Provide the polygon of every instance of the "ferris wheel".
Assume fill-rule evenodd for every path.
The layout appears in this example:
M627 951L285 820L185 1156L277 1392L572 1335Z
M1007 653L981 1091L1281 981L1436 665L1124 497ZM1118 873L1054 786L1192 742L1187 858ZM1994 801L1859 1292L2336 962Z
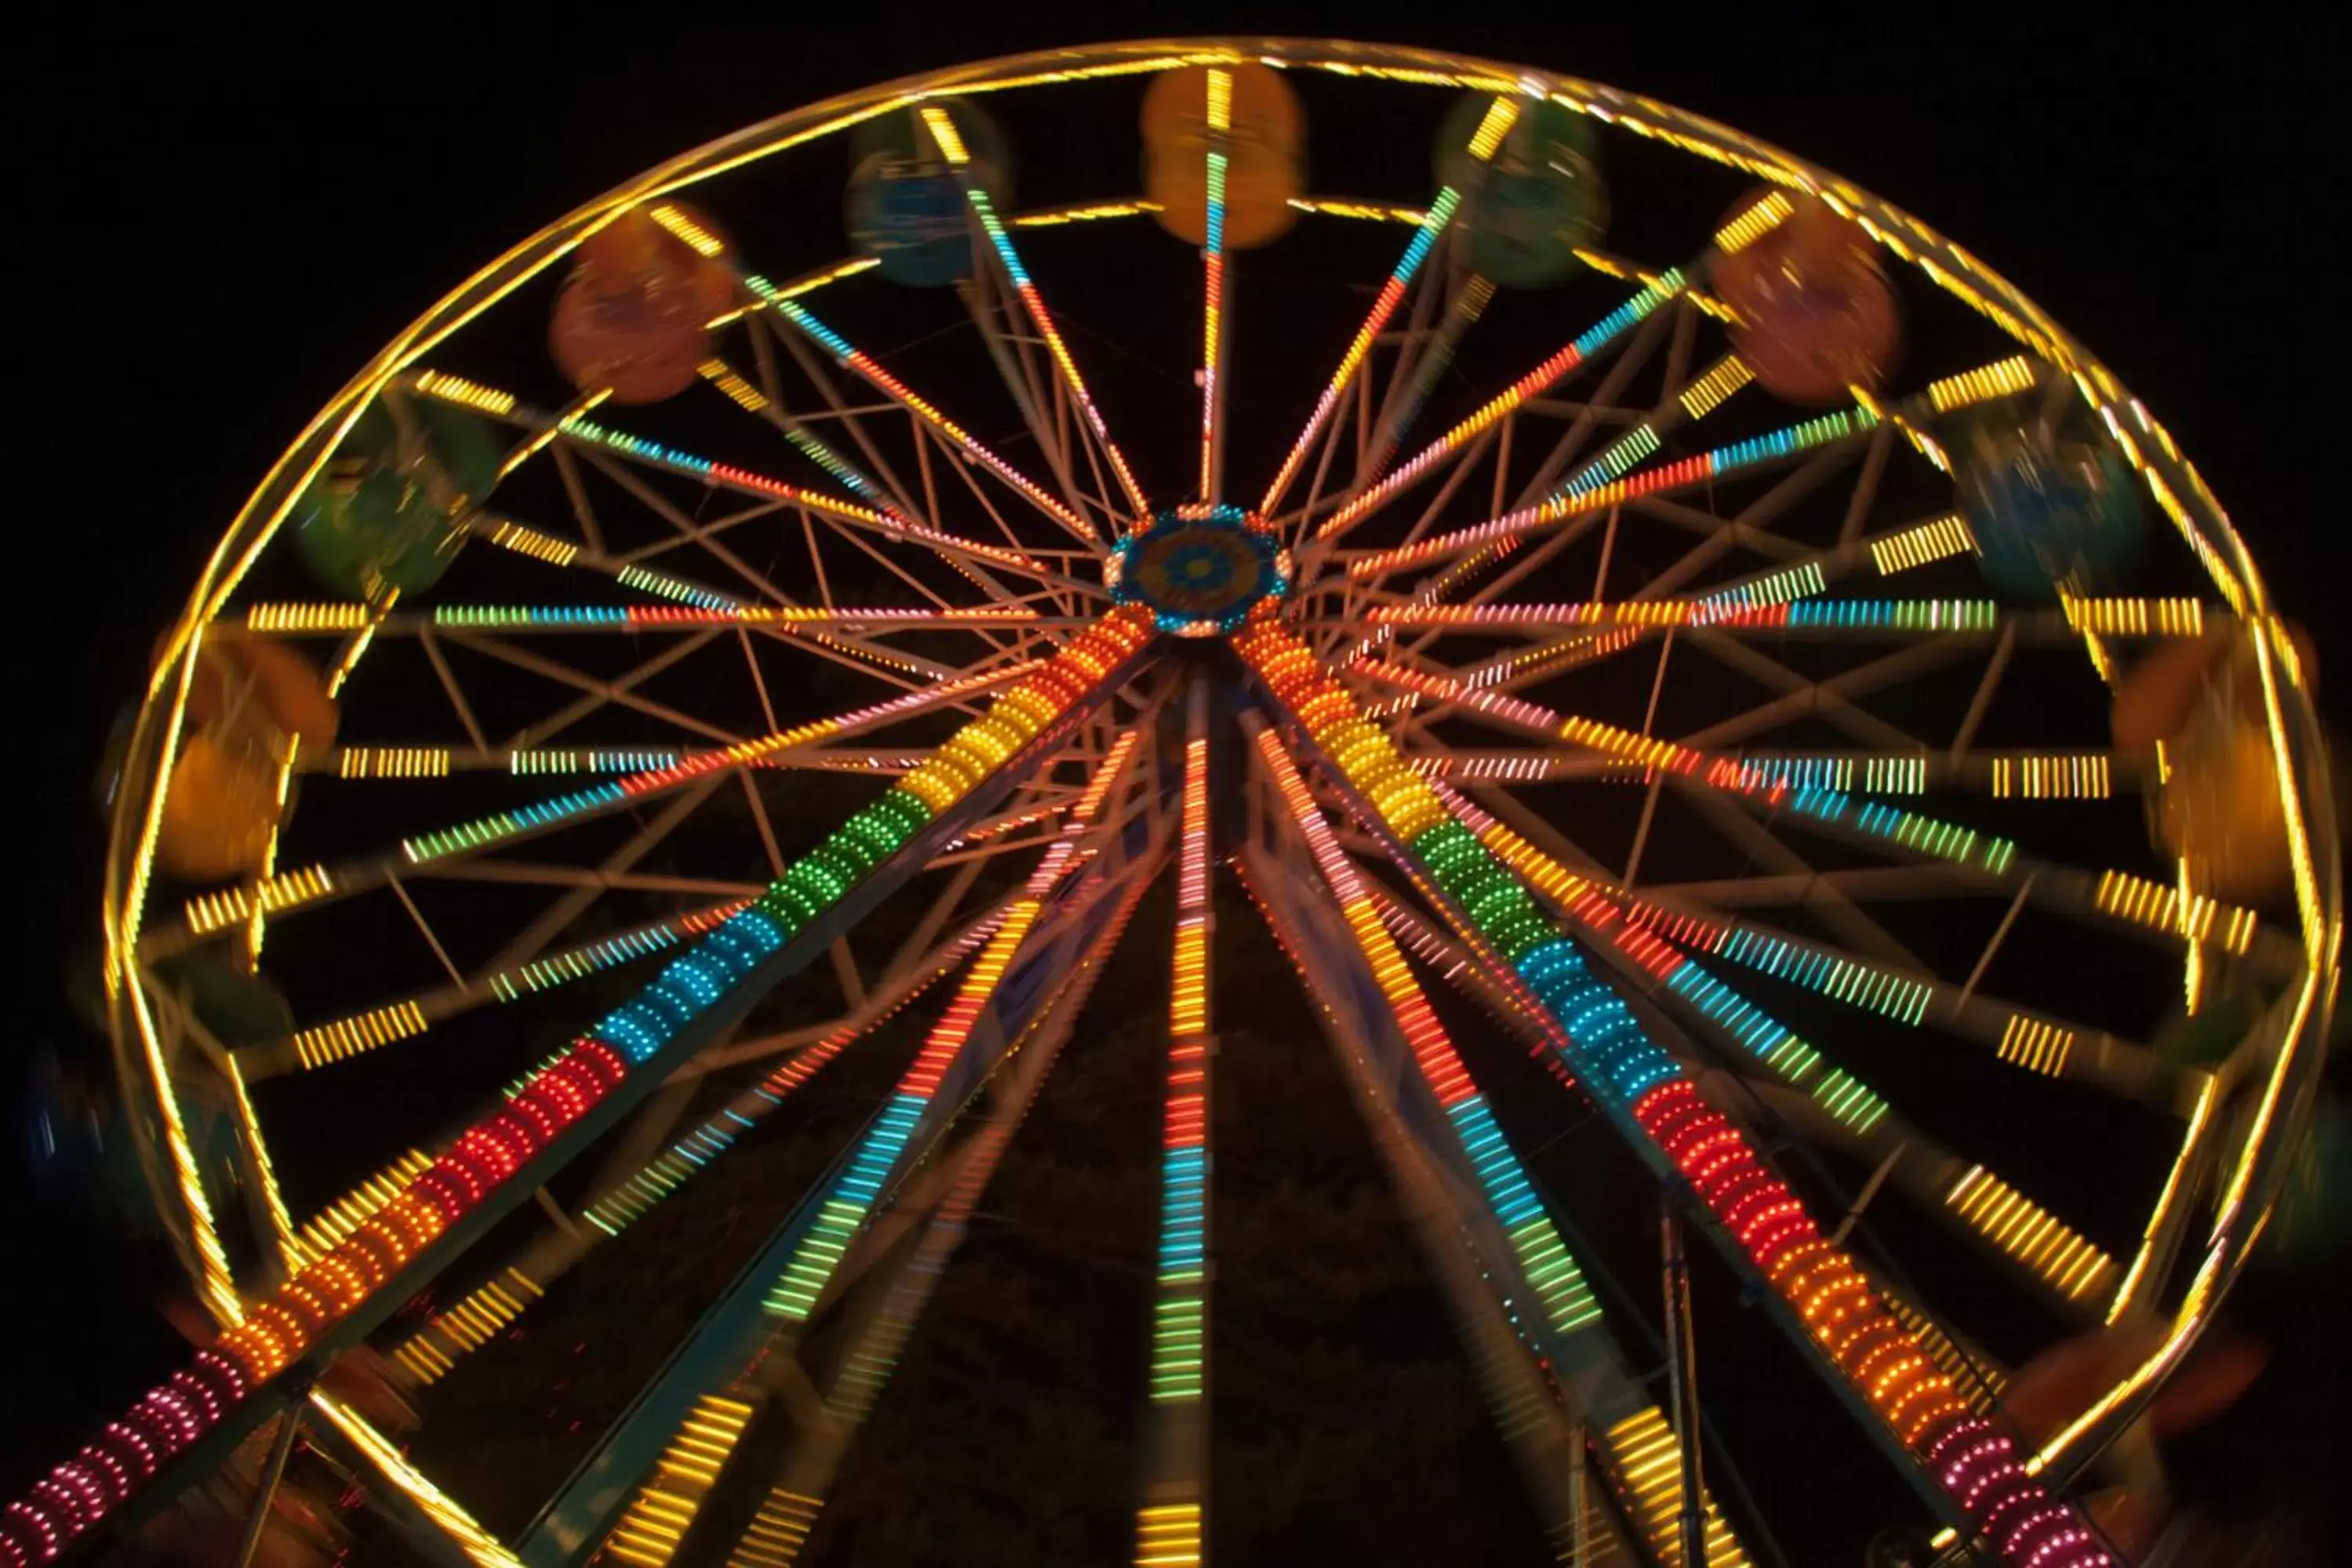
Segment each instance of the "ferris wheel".
M1215 1542L1217 1037L1253 1005L1216 984L1215 925L1247 921L1304 983L1560 1562L1765 1563L1770 1525L1714 1420L1693 1305L1719 1274L1846 1419L1854 1453L1911 1484L1923 1552L2044 1568L2126 1561L2134 1523L2091 1495L2148 1476L2144 1425L2271 1217L2325 1059L2341 903L2310 659L2173 436L2065 331L1958 246L1827 172L1672 106L1550 73L1416 50L1334 42L1187 40L1063 50L938 71L788 113L674 160L554 223L483 268L383 351L301 434L229 526L159 656L121 760L105 895L109 1024L148 1184L217 1338L0 1516L0 1563L28 1568L123 1530L208 1529L299 1563L332 1553L334 1517L279 1489L292 1456L349 1481L429 1561L787 1563L824 1551L828 1494L1080 1016L1152 1014L1160 1114L1123 1130L1159 1173L1148 1313L1137 1326L1132 1562L1201 1563ZM886 1092L604 1427L565 1438L568 1475L519 1534L482 1522L478 1476L432 1468L434 1415L472 1361L617 1237L656 1260L664 1220L814 1081L902 1040ZM1568 1108L1607 1132L1626 1180L1567 1181L1538 1143ZM1594 1238L1605 1213L1642 1215L1644 1308L1625 1305L1623 1250ZM1096 991L1120 945L1161 952L1150 995ZM2060 1392L2028 1375L2052 1346L2081 1350ZM1328 142L1366 174L1327 188L1310 150Z

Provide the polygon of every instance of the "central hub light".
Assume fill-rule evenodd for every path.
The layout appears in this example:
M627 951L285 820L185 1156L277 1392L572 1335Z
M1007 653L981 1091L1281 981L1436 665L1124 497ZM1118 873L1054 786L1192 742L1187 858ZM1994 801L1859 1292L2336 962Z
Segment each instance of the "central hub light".
M1104 577L1117 605L1139 604L1153 611L1158 629L1179 636L1197 637L1224 635L1236 628L1258 602L1286 595L1292 582L1293 562L1263 519L1234 505L1191 505L1160 511L1145 527L1120 539L1107 559Z

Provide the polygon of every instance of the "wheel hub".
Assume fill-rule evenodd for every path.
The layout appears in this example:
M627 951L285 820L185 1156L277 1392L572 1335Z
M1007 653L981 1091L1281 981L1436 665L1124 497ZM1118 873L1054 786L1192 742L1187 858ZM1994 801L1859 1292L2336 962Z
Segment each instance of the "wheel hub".
M1145 527L1119 540L1106 561L1105 578L1116 604L1139 604L1153 610L1159 629L1184 637L1228 635L1262 599L1278 598L1287 592L1293 576L1293 563L1263 520L1239 507L1193 505L1160 511Z

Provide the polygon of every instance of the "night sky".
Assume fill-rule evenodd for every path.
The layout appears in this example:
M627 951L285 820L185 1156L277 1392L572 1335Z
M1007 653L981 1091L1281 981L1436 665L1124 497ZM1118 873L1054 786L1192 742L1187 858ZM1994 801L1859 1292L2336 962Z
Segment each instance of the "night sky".
M5 1184L21 1179L20 1058L74 1030L61 998L65 955L93 930L102 837L89 790L105 732L225 521L288 438L371 353L467 271L541 223L672 153L795 104L931 66L1109 36L1108 19L982 23L975 6L953 23L716 31L662 40L635 26L552 19L547 34L437 30L431 17L373 13L374 42L344 54L126 36L68 51L9 54L5 109L21 185L6 268L14 308L6 423L17 469L10 541L18 856L8 934L14 1027L0 1052L8 1126ZM2313 629L2329 709L2350 648L2329 599L2342 509L2337 490L2342 245L2325 243L2341 180L2339 35L2301 32L2259 6L2209 10L2194 25L2098 7L2095 20L2048 20L2063 7L1967 7L1953 26L1912 14L1807 7L1802 27L1756 6L1699 27L1689 7L1553 8L1545 26L1359 5L1329 13L1234 6L1127 37L1231 26L1410 42L1549 67L1669 100L1823 163L1958 239L2084 339L2172 429L2234 516L2282 605ZM128 1401L168 1346L147 1303L153 1266L92 1230L11 1204L0 1227L21 1226L0 1365L0 1491L9 1494L89 1416ZM1354 167L1347 146L1315 142L1313 187L1348 195L1413 191L1426 173Z

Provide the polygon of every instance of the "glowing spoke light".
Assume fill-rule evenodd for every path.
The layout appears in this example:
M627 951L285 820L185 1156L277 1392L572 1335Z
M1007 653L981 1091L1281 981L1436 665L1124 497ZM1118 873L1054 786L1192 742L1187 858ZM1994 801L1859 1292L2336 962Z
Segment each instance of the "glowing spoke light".
M910 390L870 357L759 276L747 274L743 282L774 310L842 363L908 409L1042 510L1074 530L1086 531L1085 520Z
M833 606L748 605L670 578L656 583L636 567L626 567L615 575L626 584L684 601L680 605L440 605L432 612L432 626L473 630L514 629L631 633L649 630L740 626L827 629L853 632L1029 626L1041 618L1035 607L1016 602L971 606Z
M2113 1281L2118 1268L2110 1257L1979 1165L1963 1173L1946 1194L1945 1202L1970 1224L2068 1298L2077 1300L2099 1294Z
M1964 515L1953 513L1876 539L1868 546L1872 565L1883 575L1920 566L1934 561L1978 552L1978 544Z
M1806 1091L1831 1117L1858 1134L1867 1132L1889 1112L1885 1103L1862 1081L1822 1060L1818 1052L1793 1031L1771 1018L1717 976L1660 940L1643 917L1644 906L1575 875L1496 819L1448 788L1437 786L1436 795L1497 861L1578 920L1582 935L1614 945L1783 1081Z
M2236 955L2249 952L2259 922L2256 911L2220 901L2207 895L2190 893L2185 900L2179 885L2160 883L2119 871L2102 872L2094 892L2094 904L2102 912L2159 931L2181 934L2195 943L2218 945Z
M1995 874L2008 871L2018 851L2013 841L1872 801L1857 801L1834 790L1787 787L1753 771L1738 757L1718 756L1579 716L1566 718L1523 699L1472 689L1464 683L1394 664L1359 660L1355 667L1379 678L1524 728L1545 731L1646 770L1666 770L1695 777L1711 787L1770 800L1801 815L1870 838Z
M690 1415L656 1464L654 1476L639 1489L605 1542L605 1554L640 1568L664 1568L683 1541L685 1531L740 1440L756 1407L739 1399L709 1394L697 1400Z
M1276 472L1257 509L1262 515L1272 516L1351 381L1367 360L1377 339L1459 208L1464 193L1450 184L1442 186L1356 334L1316 404L1306 425ZM1487 163L1518 117L1519 106L1517 97L1500 93L1492 100L1466 150L1478 165Z
M1387 1002L1422 1079L1444 1110L1529 1284L1537 1292L1552 1332L1567 1335L1599 1324L1601 1309L1576 1259L1558 1232L1504 1134L1383 923L1375 901L1345 857L1277 736L1269 729L1260 731L1254 742L1282 799L1292 814L1357 942L1358 948Z
M1204 504L1218 504L1221 434L1218 423L1221 396L1224 335L1224 275L1226 265L1223 237L1228 157L1223 138L1231 129L1232 72L1213 67L1206 74L1206 112L1210 142L1205 156L1204 326L1202 361L1200 495Z
M458 1137L443 1155L343 1240L247 1310L242 1321L68 1462L60 1465L0 1517L0 1536L13 1563L47 1562L225 1418L255 1387L277 1376L378 1291L403 1279L409 1263L445 1231L481 1205L591 1109L657 1056L687 1024L738 987L757 964L845 894L992 771L978 739L1001 730L1024 742L1061 720L1142 647L1150 634L1141 616L1115 610L942 746L940 756L885 794L795 864L761 899L720 924L630 1002L519 1084L496 1110ZM969 743L971 764L949 760Z
M1680 1565L1685 1480L1677 1437L1662 1410L1647 1405L1609 1426L1603 1441L1618 1463L1621 1488L1647 1540L1663 1548L1660 1562ZM1706 1568L1734 1568L1748 1560L1710 1497L1702 1489L1703 1523L1702 1561Z
M1333 512L1317 531L1316 538L1334 540L1396 493L1415 483L1437 463L1616 341L1683 289L1687 279L1677 268L1647 285L1607 317L1522 376L1509 387L1399 468Z
M1842 410L1625 478L1601 478L1602 466L1617 457L1620 473L1656 449L1657 437L1643 426L1586 469L1592 480L1580 489L1571 483L1546 500L1481 523L1397 548L1369 552L1348 563L1349 576L1361 578L1421 564L1475 548L1508 540L1579 515L1601 512L1632 500L1702 484L1850 437L1875 426L1880 419L1867 409ZM1435 462L1455 436L1450 435L1387 481L1337 513L1323 532L1334 533L1338 521L1416 472L1414 465ZM1474 436L1477 431L1467 425L1458 428Z
M1819 1351L2008 1562L2083 1568L2111 1562L2072 1507L2039 1487L2009 1437L1975 1413L1883 1306L1861 1272L1817 1231L1794 1194L1758 1158L1736 1127L1700 1098L1680 1065L1647 1037L1622 998L1592 974L1574 944L1556 933L1522 882L1452 815L1297 638L1270 617L1255 621L1235 642L1273 696L1299 723L1481 942L1549 1018L1570 1068L1591 1095L1630 1118L1662 1160L1680 1172L1727 1237L1812 1331ZM2081 1268L2047 1233L2034 1232L2031 1246Z
M2112 761L2105 753L2055 753L1995 757L1991 763L1991 790L1996 798L2059 799L2107 799L2113 795Z
M1061 371L1091 430L1103 449L1138 520L1150 515L1150 507L1084 381L1042 299L1024 268L1009 232L994 210L986 191L968 172L970 154L945 109L927 104L920 111L922 119L961 181L968 201L1002 262L1032 321Z
M971 695L1037 668L1023 665L912 692L828 719L813 721L729 747L700 752L586 789L403 840L401 849L409 863L422 863L611 810L627 802L730 768L755 764L772 754L898 719ZM314 898L333 885L322 875Z

